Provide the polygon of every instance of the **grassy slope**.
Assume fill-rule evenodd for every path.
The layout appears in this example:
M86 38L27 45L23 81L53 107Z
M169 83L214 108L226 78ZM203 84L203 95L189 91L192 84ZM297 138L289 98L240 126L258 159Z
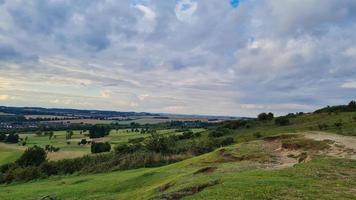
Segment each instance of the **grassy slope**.
M47 180L42 180L24 184L14 184L7 186L0 186L0 199L36 199L42 196L49 195L56 196L61 199L156 199L165 195L175 195L191 189L207 184L211 186L192 196L184 196L188 199L223 199L294 199L298 198L305 199L332 199L339 198L350 199L355 197L353 189L356 185L356 161L339 159L320 158L308 163L300 164L294 167L276 171L259 169L255 162L249 161L229 161L222 158L219 150L210 153L167 166L157 168L132 170L102 174L80 176L54 177ZM249 143L236 145L224 149L232 152L236 156L242 156L259 154L258 158L268 158L268 153L261 151L258 141ZM216 166L218 170L213 174L196 173L200 168ZM167 190L161 189L168 185L172 185Z
M4 144L0 144L0 165L7 163L12 162L19 158L21 156L22 152L22 151L16 148L10 148L6 145Z
M294 167L281 170L267 170L260 169L254 164L248 161L238 162L222 162L217 151L170 165L157 168L132 170L92 175L77 175L62 177L55 177L45 180L40 180L23 184L14 184L7 186L0 186L0 199L34 199L46 195L53 195L63 199L144 199L157 198L163 195L175 195L194 188L198 190L201 185L215 185L206 188L200 192L184 198L191 199L239 199L355 199L354 188L356 188L356 161L352 160L328 158L322 157L307 163L299 164ZM330 125L327 131L341 133L347 135L356 135L356 122L352 119L353 113L340 113L336 115L322 114L298 117L292 120L292 125L283 127L275 127L272 122L263 123L248 129L236 129L234 136L239 142L253 140L253 133L259 132L263 135L270 135L287 132L318 130L318 124L325 123ZM237 154L262 154L262 157L266 156L256 143L252 142L248 145L240 144L228 148L240 147ZM210 174L193 174L199 169L212 166L218 167L217 172ZM344 124L342 130L332 127L334 123L342 120Z

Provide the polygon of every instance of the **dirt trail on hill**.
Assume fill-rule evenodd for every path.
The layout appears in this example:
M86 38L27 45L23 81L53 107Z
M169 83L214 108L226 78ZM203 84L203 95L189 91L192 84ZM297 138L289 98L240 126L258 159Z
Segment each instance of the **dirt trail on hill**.
M326 140L330 140L335 142L332 146L332 148L326 153L329 155L346 158L355 159L356 159L356 137L352 136L345 136L324 132L318 132L314 131L316 132L307 132L302 134L307 138L319 141Z
M353 149L356 150L356 137L350 136L344 136L330 133L322 132L308 132L304 134L305 136L305 137L316 140L331 140L344 146L347 148Z

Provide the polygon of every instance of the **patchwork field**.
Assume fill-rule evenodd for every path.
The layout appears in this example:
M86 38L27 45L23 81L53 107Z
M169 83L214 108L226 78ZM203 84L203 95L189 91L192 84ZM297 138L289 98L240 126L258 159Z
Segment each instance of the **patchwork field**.
M61 151L48 153L48 158L51 160L58 160L68 158L74 158L79 157L90 154L90 145L78 145L81 139L85 139L90 140L90 137L85 136L88 132L81 133L81 131L77 130L73 131L73 135L69 142L71 143L67 143L66 136L66 131L55 131L52 139L49 139L49 136L39 136L33 133L20 134L20 138L25 139L27 136L27 142L26 147L15 144L10 144L0 143L0 165L16 160L26 148L37 145L43 148L47 145L52 145L55 147L59 147ZM130 138L131 139L142 137L147 137L151 134L143 134L139 132L132 132L128 130L124 129L117 130L112 130L108 136L104 138L94 139L94 141L99 142L108 142L113 145L123 144L128 142ZM175 134L181 134L181 132L178 132L174 129L167 129L165 130L158 130L158 133L166 135ZM205 129L192 129L193 132L201 132L205 131Z

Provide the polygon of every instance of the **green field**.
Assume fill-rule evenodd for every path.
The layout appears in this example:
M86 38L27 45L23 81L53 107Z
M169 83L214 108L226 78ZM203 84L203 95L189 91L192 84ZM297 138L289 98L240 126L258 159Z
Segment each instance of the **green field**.
M22 150L15 145L11 146L10 146L0 143L0 165L7 163L13 162L14 161L20 157L22 153Z
M71 142L68 145L66 138L66 131L55 131L51 141L48 136L39 136L32 132L33 133L20 134L20 138L28 138L26 147L21 146L12 144L8 144L0 143L0 165L16 160L21 154L25 148L30 147L35 145L39 146L43 148L47 145L52 145L55 147L59 147L61 151L54 153L48 153L48 158L51 160L58 160L68 158L73 158L80 157L84 155L90 154L90 145L78 145L78 142L85 138L85 139L89 140L89 138L85 136L85 133L80 134L79 130L73 132L72 139L67 140ZM108 136L104 138L96 139L94 140L99 142L103 141L111 143L113 145L123 144L127 143L129 139L132 139L142 137L147 137L151 134L142 134L139 132L132 132L125 129L121 129L117 131L113 129ZM174 129L157 130L157 133L167 135L174 134L181 134ZM200 132L205 131L205 129L192 129L193 132Z

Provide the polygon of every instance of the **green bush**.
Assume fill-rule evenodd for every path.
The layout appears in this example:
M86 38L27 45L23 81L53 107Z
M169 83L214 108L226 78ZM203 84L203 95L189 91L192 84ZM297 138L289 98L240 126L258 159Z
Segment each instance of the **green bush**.
M91 152L94 153L110 152L111 148L111 145L107 142L105 143L92 143L91 148Z
M18 143L19 139L19 138L18 134L10 133L6 138L5 142L8 143Z
M290 121L288 117L279 117L275 119L275 124L281 126L285 126L290 124Z
M46 161L46 153L44 149L37 146L35 146L27 149L23 154L16 162L19 166L23 167L32 166L38 166L41 164Z
M6 134L4 133L0 133L0 142L2 142L6 140Z
M266 114L268 113L263 113L259 114L257 118L258 118L259 121L263 121L272 120L274 118L274 114L270 112L271 113Z

